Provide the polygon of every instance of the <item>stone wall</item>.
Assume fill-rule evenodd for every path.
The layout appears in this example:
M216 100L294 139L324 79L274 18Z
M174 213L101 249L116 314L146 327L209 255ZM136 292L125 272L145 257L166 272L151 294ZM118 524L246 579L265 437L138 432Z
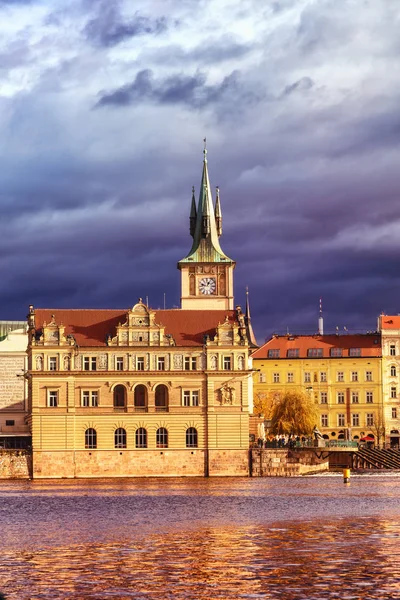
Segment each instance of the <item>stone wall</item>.
M28 479L31 477L32 465L32 459L31 454L20 450L0 450L0 479Z
M251 456L251 475L255 477L275 476L288 477L315 473L329 470L329 459L319 459L316 455L313 450L269 449L257 449L250 450Z

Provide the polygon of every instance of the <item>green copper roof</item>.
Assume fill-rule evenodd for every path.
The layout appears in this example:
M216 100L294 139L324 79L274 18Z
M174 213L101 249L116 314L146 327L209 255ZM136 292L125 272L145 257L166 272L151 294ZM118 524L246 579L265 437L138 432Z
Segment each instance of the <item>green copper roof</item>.
M222 219L220 202L218 193L216 207L214 207L212 197L208 172L207 157L207 150L204 149L203 169L197 212L194 203L194 198L192 195L192 204L190 218L191 223L190 232L193 237L193 242L192 247L187 256L180 261L180 263L203 262L217 262L230 263L235 262L222 251L219 241L219 232L223 231L221 223ZM216 216L219 220L220 225L217 229Z

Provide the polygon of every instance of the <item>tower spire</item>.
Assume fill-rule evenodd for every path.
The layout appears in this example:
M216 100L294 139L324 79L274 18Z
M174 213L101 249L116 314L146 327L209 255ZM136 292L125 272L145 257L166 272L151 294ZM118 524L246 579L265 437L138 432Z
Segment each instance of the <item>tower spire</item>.
M222 215L220 203L219 186L217 186L216 189L216 193L215 212L214 210L218 237L222 236Z
M320 297L319 302L319 310L318 329L319 335L323 335L324 330L323 323L322 301L322 297Z
M195 229L196 223L196 219L197 213L195 197L195 188L196 187L192 186L192 200L191 204L190 221L190 234L193 238L194 236Z
M255 346L258 346L252 327L251 320L250 310L249 297L249 293L248 286L246 286L246 301L245 322L246 322L248 338L251 344Z

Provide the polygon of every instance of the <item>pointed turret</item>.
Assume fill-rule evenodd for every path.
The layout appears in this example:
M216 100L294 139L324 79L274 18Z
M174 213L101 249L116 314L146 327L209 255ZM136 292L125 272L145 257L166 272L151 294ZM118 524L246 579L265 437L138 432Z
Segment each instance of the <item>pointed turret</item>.
M233 262L222 250L220 246L219 239L222 233L222 220L219 196L219 188L217 188L217 194L216 203L214 208L212 197L208 171L207 154L207 150L205 146L204 151L203 169L197 211L196 210L193 191L190 218L190 232L193 238L193 242L192 247L188 255L179 262L222 262L226 263Z
M258 346L257 341L256 339L252 328L250 311L249 298L249 293L247 285L246 288L246 307L245 318L247 329L247 333L249 341L251 345Z
M216 188L216 193L215 214L215 218L217 230L217 234L219 238L222 234L222 215L220 202L219 187L218 185Z
M190 234L193 238L194 236L196 224L196 218L197 214L195 196L195 189L193 185L192 190L192 199L190 217Z

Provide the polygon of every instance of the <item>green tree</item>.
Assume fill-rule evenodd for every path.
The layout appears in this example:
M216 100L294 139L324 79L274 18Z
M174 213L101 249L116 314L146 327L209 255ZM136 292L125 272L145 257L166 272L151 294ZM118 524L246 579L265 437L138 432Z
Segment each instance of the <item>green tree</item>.
M272 412L272 417L271 430L273 434L307 435L312 433L314 427L318 421L318 410L317 406L309 394L298 391L288 391L283 393L274 406Z

